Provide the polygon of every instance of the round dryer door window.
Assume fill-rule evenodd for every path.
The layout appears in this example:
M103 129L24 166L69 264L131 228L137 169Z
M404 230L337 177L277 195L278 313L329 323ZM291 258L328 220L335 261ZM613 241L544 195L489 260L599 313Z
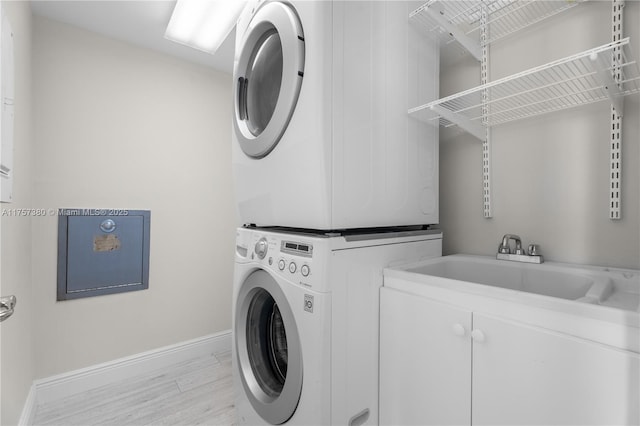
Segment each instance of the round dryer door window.
M243 94L246 98L244 111L248 130L255 136L260 136L268 125L276 108L282 81L282 47L279 34L274 30L267 32L258 44L250 62L245 80L247 90Z
M272 424L282 424L292 417L297 407L302 389L302 365L300 341L292 311L284 293L274 278L262 269L250 274L243 284L239 292L236 309L235 327L237 362L244 391L254 409L263 419Z
M287 127L297 102L304 71L304 38L300 21L290 5L278 2L271 2L265 4L256 11L248 26L236 55L234 74L235 111L234 126L237 139L243 151L250 157L260 158L269 154L279 142Z

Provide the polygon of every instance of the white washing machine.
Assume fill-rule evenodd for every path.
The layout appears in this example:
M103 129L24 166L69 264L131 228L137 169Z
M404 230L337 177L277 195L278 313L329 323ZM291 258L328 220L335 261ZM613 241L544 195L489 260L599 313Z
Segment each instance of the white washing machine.
M292 1L250 1L238 21L234 68L233 161L236 199L242 223L260 226L283 226L321 230L328 230L438 223L438 128L410 118L406 112L409 108L439 97L439 57L437 44L408 23L408 15L422 2L390 1Z
M239 423L251 425L269 424L308 425L347 424L352 425L378 425L379 291L382 285L382 269L392 264L440 256L442 234L436 230L400 230L375 234L352 233L327 235L286 231L279 229L239 228L237 232L233 297L233 368L235 397Z

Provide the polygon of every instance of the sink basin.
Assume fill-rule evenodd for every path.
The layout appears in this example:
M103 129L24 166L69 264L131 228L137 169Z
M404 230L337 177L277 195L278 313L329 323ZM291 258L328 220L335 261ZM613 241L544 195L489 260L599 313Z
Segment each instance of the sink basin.
M451 255L408 264L387 267L383 272L385 289L431 299L457 307L463 311L506 318L522 323L540 327L630 350L640 353L640 270L609 268L548 262L537 264L509 262L485 256Z
M387 278L398 277L415 287L426 284L483 295L517 300L539 306L555 306L559 303L566 307L566 303L580 302L580 305L599 305L640 314L640 271L636 270L609 268L548 262L540 264L509 262L485 256L451 255L426 260L408 265L386 268L384 272L386 286Z
M409 272L512 290L571 300L578 300L589 303L600 303L610 295L613 286L610 279L587 274L582 274L547 265L533 265L501 261L489 258L479 258L467 256L445 256L417 266L403 269Z

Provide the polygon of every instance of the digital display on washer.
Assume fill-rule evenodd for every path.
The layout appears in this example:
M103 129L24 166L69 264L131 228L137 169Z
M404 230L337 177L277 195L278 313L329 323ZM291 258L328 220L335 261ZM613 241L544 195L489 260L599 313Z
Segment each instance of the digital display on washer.
M281 251L287 253L301 256L312 257L313 246L309 244L304 243L300 243L289 241L282 241L281 246Z

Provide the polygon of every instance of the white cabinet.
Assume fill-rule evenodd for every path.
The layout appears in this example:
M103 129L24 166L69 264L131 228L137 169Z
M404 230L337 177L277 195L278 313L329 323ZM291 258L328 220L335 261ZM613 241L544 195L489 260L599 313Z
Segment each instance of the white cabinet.
M380 346L380 425L422 425L469 424L471 417L471 342L469 338L472 316L471 312L397 291L381 288Z
M638 384L640 373L640 358L638 354L568 335L481 313L471 311L384 287L381 292L380 424L419 424L424 425L447 424L502 425L527 424L636 424L640 423Z
M609 425L638 424L640 400L638 393L639 355L583 339L482 314L473 313L474 330L481 330L485 337L484 341L473 340L473 360L472 423L479 425L509 424L566 425L583 425L594 424Z

